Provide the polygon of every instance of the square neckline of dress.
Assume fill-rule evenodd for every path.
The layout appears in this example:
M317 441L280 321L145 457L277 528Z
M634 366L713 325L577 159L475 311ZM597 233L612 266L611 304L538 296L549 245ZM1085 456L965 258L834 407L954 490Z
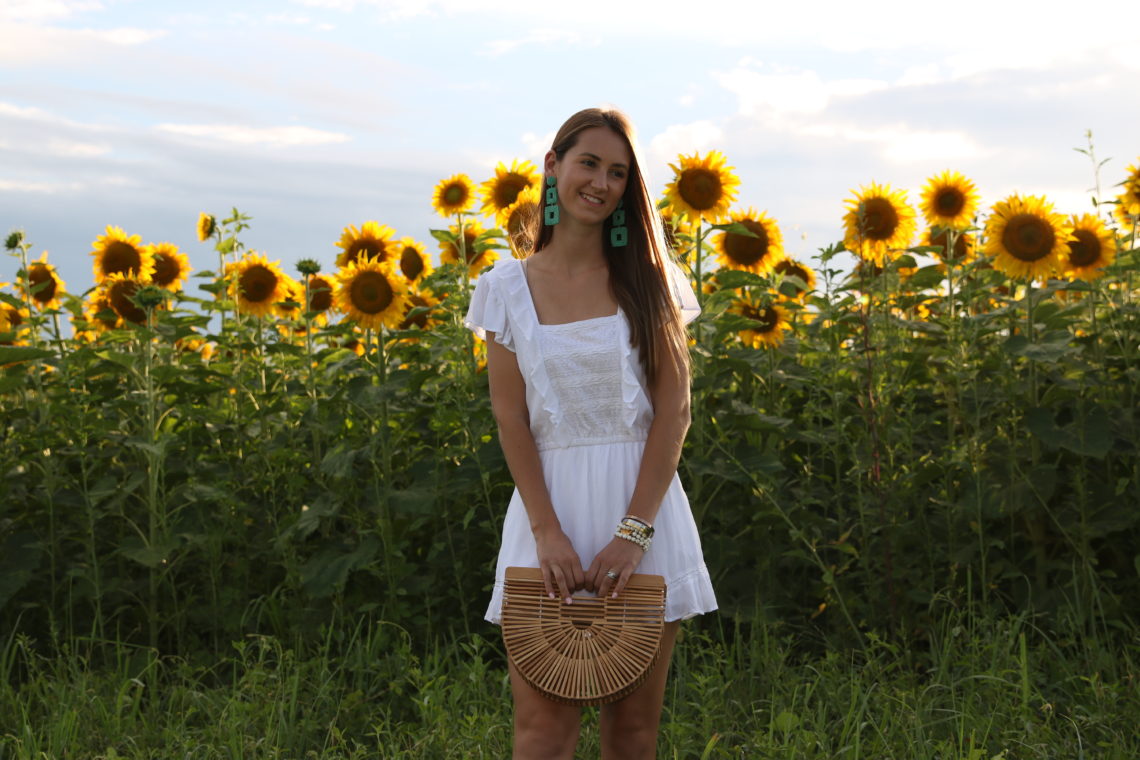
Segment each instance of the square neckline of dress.
M605 320L612 320L620 316L622 312L620 304L614 314L600 316L560 323L542 323L539 318L526 272L526 259L516 260L518 273L524 284L531 315L538 326L542 328L557 328L578 325Z

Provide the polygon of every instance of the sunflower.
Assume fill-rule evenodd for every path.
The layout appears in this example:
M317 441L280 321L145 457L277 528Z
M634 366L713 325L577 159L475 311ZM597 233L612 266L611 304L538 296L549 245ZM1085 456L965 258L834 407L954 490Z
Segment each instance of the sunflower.
M34 304L41 310L57 309L61 307L60 297L64 292L66 286L56 271L55 267L47 262L47 253L45 250L38 260L29 264L25 280L26 286L25 290Z
M1123 228L1131 228L1140 214L1140 160L1136 165L1127 167L1127 176L1122 185L1123 191L1117 198L1118 203L1114 211Z
M433 269L424 245L410 237L404 237L392 246L395 253L394 257L400 271L409 283L417 282L431 273Z
M773 267L774 272L784 277L798 277L807 287L803 288L790 282L788 284L796 288L797 292L793 299L803 301L810 292L814 291L816 284L816 278L813 270L806 265L793 259L786 258L776 262Z
M154 270L151 278L152 284L173 292L179 292L182 288L183 280L188 277L191 269L187 255L180 252L176 245L165 242L148 246L154 262Z
M379 329L383 324L393 328L397 328L406 310L407 296L407 286L403 278L396 275L392 262L368 259L354 261L342 268L337 275L336 303L339 309L350 320L365 328Z
M691 242L693 234L693 228L687 216L677 212L672 206L666 205L660 209L660 216L667 246L677 255L681 254L686 246Z
M679 155L679 166L669 164L675 173L674 180L666 188L666 197L675 214L684 214L694 223L702 219L714 223L720 221L727 213L729 206L735 199L740 180L726 164L726 158L721 152L713 150L701 160L699 152L690 157Z
M973 183L958 172L947 170L929 179L922 192L921 208L926 221L933 226L963 230L970 226L977 211L979 196Z
M301 315L300 307L304 301L303 285L287 274L282 274L282 293L280 299L273 307L274 311L285 320L298 319Z
M30 312L24 307L17 308L5 303L0 302L0 345L9 346L20 346L26 343L23 337L27 332L30 325Z
M484 232L482 227L477 221L471 220L464 225L463 232L463 239L465 258L468 268L468 273L471 278L476 277L480 271L498 258L497 252L485 242L477 244L477 240ZM440 241L441 261L445 263L459 263L461 258L457 243L445 241ZM459 230L456 225L452 225L449 232L458 240Z
M307 305L307 311L317 313L319 320L326 320L326 314L333 308L334 300L335 282L322 274L313 274L308 277L309 295L309 301Z
M935 254L943 265L961 266L973 260L976 255L976 240L974 235L964 232L958 232L954 241L953 252L949 252L949 234L946 228L938 227L931 227L926 229L925 238L925 245L942 248Z
M97 334L113 329L120 325L121 321L114 309L104 288L100 287L94 290L84 304L84 319L87 324L87 331Z
M732 212L731 221L739 223L753 233L754 237L732 232L724 232L717 238L718 260L723 267L761 274L771 271L775 263L785 257L782 245L782 235L775 221L762 212L758 212L751 207L745 211Z
M1080 216L1072 215L1069 220L1072 231L1072 236L1068 243L1070 251L1067 259L1062 259L1064 274L1071 279L1094 280L1104 275L1103 268L1112 264L1116 254L1116 246L1113 234L1097 216L1092 214L1085 214Z
M783 343L785 332L790 329L789 314L788 309L773 303L763 306L750 298L745 297L735 301L729 308L728 311L751 319L755 326L740 330L740 336L743 343L753 348L775 348Z
M138 291L147 283L143 280L120 273L114 273L106 277L101 284L101 300L107 303L119 318L137 324L142 324L146 322L146 311L135 303L134 298Z
M200 242L206 240L214 234L217 228L215 217L205 212L201 212L197 224L197 235Z
M521 191L514 202L500 214L499 224L504 230L513 254L517 258L525 258L533 252L534 241L529 234L541 211L539 186L535 185Z
M436 298L430 290L425 289L418 292L412 292L408 294L407 303L399 329L408 330L415 328L426 330L438 322L434 317L434 310L440 305L440 299ZM425 308L429 310L413 316L409 316L410 311L419 308Z
M284 300L287 294L285 289L286 277L281 270L279 261L270 262L262 255L252 251L239 261L226 265L226 273L229 278L231 298L236 302L238 311L262 317L270 315L274 310L278 302Z
M508 169L501 161L495 169L495 176L481 184L481 190L483 198L482 213L493 215L497 218L510 206L514 203L520 193L530 187L538 187L541 179L538 171L534 164L529 161L524 161L520 164L515 160Z
M469 211L475 200L475 186L466 174L457 174L447 179L441 180L434 189L432 204L437 213L446 218Z
M345 226L340 240L335 244L343 250L337 255L336 263L337 267L344 267L351 262L367 259L385 260L389 257L393 243L391 239L395 232L392 228L374 221L367 221L358 229L353 225Z
M891 189L889 185L880 185L872 182L870 187L861 187L855 198L844 202L849 207L844 219L846 233L844 243L848 250L883 268L895 252L909 246L916 230L915 212L907 201L905 191Z
M94 243L92 253L94 257L94 278L97 285L110 275L118 273L148 282L154 269L153 259L149 247L141 246L141 239L139 235L127 236L122 228L108 225L104 235L98 237Z
M1044 278L1056 272L1068 258L1070 229L1066 224L1063 216L1055 212L1052 205L1043 198L1032 196L1022 197L1015 194L995 204L986 223L984 252L993 258L993 267L1011 277L1034 279Z

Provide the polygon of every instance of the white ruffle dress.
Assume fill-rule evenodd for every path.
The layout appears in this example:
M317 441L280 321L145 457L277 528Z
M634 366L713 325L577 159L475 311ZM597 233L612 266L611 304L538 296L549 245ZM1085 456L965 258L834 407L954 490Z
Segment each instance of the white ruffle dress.
M531 430L538 449L548 491L562 528L578 552L584 570L612 538L615 527L625 514L634 489L653 412L641 363L629 340L629 326L623 313L565 324L541 325L538 320L521 260L502 260L478 280L464 324L482 338L493 331L495 340L515 353L525 383ZM667 585L665 620L677 620L715 610L717 605L689 502L675 473L654 521L655 532L650 550L644 556L636 572L662 575ZM485 619L500 624L505 569L510 566L539 567L527 511L516 488L506 512L493 592ZM671 284L686 323L700 313L693 292L679 270L674 271Z

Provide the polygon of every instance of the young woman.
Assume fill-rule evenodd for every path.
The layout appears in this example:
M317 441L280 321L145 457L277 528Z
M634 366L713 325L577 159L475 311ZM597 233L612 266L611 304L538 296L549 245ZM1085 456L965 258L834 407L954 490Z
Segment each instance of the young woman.
M524 260L504 260L479 279L465 324L487 340L490 395L503 450L516 487L506 515L494 590L486 619L500 623L504 571L509 566L541 567L547 593L569 602L579 588L602 595L620 593L633 572L661 574L667 583L666 626L657 667L630 696L600 709L602 757L625 760L653 758L670 659L680 619L716 609L716 602L689 505L675 472L690 420L688 348L684 325L699 313L692 287L669 257L657 213L640 170L629 120L617 110L586 109L563 123L544 159L543 215L534 221L532 254ZM580 708L552 702L529 686L511 665L515 709L514 758L572 758L578 737ZM652 542L630 540L650 533Z

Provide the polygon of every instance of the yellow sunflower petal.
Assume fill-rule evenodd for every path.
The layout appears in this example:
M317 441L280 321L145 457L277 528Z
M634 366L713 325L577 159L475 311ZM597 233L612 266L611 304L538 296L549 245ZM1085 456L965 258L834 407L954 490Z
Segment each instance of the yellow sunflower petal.
M707 153L703 160L698 152L691 156L678 156L678 165L669 164L675 174L673 181L665 188L666 199L676 214L684 214L694 223L701 219L714 223L719 222L726 214L730 205L735 199L740 180L726 164L726 156L715 150Z
M205 212L201 212L197 224L197 235L199 241L205 241L215 233L217 225L215 217Z
M425 246L411 237L404 237L393 245L394 253L393 259L398 269L409 283L417 282L430 275L433 270L430 258L427 254Z
M45 250L38 260L30 263L26 275L26 292L29 296L32 303L42 310L58 309L61 305L60 297L64 294L66 287L65 283L59 276L54 266L47 262L47 254Z
M784 335L790 328L789 313L787 309L775 303L764 306L747 297L732 302L728 311L745 317L753 321L756 326L740 330L740 336L743 343L753 348L776 348L784 342Z
M1140 161L1134 166L1128 166L1125 180L1121 184L1123 190L1117 198L1117 205L1114 212L1125 232L1130 232L1140 216Z
M146 322L146 311L136 304L133 300L138 290L148 283L140 278L117 272L109 275L104 279L100 286L102 292L100 297L118 316L121 320L137 324L142 324Z
M986 224L984 252L993 258L993 267L1013 278L1044 279L1060 270L1069 254L1068 239L1071 233L1063 216L1055 212L1051 203L1040 197L1014 194L994 205Z

